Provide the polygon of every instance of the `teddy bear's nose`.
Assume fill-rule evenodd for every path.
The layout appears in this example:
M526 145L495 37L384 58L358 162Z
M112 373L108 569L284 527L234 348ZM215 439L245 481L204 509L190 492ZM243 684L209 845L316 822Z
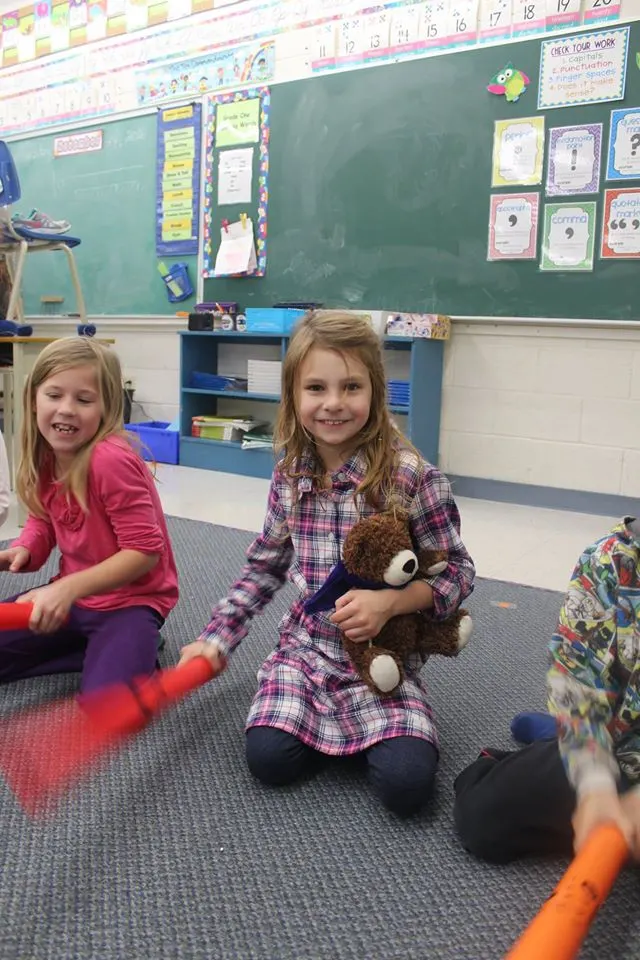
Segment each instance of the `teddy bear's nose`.
M404 573L410 574L414 573L417 565L415 559L410 559L404 564L402 568Z

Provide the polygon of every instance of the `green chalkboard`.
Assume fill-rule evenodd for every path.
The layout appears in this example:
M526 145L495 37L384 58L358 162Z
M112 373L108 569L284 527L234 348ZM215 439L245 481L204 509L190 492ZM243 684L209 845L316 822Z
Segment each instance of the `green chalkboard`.
M156 149L157 117L153 114L104 124L103 150L59 158L53 156L53 134L10 144L21 183L22 195L20 211L26 213L35 206L53 217L67 219L72 225L71 233L81 238L82 244L74 250L88 313L93 315L174 314L179 309L188 309L193 300L178 305L169 303L157 265L155 246L156 202ZM64 253L38 254L29 255L23 283L26 314L42 313L41 295L57 295L65 297L61 312L75 312L75 299ZM196 257L178 259L188 263L194 287L196 279Z
M269 305L280 300L318 300L329 306L376 309L440 311L455 315L470 315L625 319L640 317L637 293L640 276L640 261L595 261L593 273L540 273L537 261L487 262L487 247L494 120L537 115L540 39L287 83L272 87L267 277L259 279L205 281L205 300L237 300L245 306ZM625 101L545 111L546 129L583 122L603 123L603 169L607 150L610 111L621 106L640 106L640 75L634 56L640 48L640 24L632 24ZM531 85L516 104L487 92L486 84L509 59L531 78ZM604 178L597 199L597 251L599 247ZM538 190L544 204L544 186L518 189Z

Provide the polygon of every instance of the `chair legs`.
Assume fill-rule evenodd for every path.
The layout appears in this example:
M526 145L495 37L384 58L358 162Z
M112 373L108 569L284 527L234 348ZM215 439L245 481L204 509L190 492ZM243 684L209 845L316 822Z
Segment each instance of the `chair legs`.
M6 320L14 320L21 324L24 324L24 311L21 293L22 277L25 262L28 249L28 244L23 240L17 247L17 251L6 256L7 267L11 283L11 291Z
M25 240L15 244L15 249L4 255L6 261L11 283L11 290L6 319L16 321L22 325L25 321L24 308L21 294L23 270L27 255L30 251L29 245ZM75 258L70 248L62 243L60 243L46 247L40 247L30 252L53 252L57 250L62 250L66 256L76 298L76 308L80 324L87 324L86 306L82 291Z
M69 247L62 245L62 248L66 256L75 291L77 308L81 324L86 324L87 320L86 315L86 309L76 265L75 258Z

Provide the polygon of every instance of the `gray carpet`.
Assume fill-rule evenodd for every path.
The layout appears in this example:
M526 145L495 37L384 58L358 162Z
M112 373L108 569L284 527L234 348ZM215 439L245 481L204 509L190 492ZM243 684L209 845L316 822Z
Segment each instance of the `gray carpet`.
M255 624L225 675L191 697L136 740L80 790L75 791L53 819L35 824L26 818L5 786L0 783L0 960L334 960L498 960L559 879L566 861L532 861L506 867L491 867L474 862L457 843L451 821L452 782L457 771L476 756L480 745L509 746L509 718L521 709L542 707L545 648L562 598L557 593L480 580L470 604L477 628L471 646L457 662L433 661L427 667L444 750L434 806L420 819L405 823L386 813L370 794L361 767L349 761L332 762L316 778L279 791L267 790L251 780L244 761L243 725L256 684L255 672L275 641L276 626L288 596L285 589ZM170 527L181 573L182 599L166 626L165 663L175 662L180 644L195 637L207 619L211 601L223 594L241 563L250 535L201 523L172 519ZM599 916L581 956L595 960L640 958L640 887L637 873L627 870ZM75 677L66 676L21 682L0 688L0 713L75 690ZM1 574L0 594L8 596L39 580Z

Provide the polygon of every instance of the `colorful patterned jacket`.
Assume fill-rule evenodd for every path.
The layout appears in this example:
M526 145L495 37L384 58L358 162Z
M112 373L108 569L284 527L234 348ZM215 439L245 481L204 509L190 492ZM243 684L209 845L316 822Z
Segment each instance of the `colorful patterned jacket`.
M586 549L577 563L550 647L551 665L548 674L549 709L558 718L560 751L570 780L580 794L597 788L615 786L622 773L630 783L640 783L640 520L626 518L609 534Z

